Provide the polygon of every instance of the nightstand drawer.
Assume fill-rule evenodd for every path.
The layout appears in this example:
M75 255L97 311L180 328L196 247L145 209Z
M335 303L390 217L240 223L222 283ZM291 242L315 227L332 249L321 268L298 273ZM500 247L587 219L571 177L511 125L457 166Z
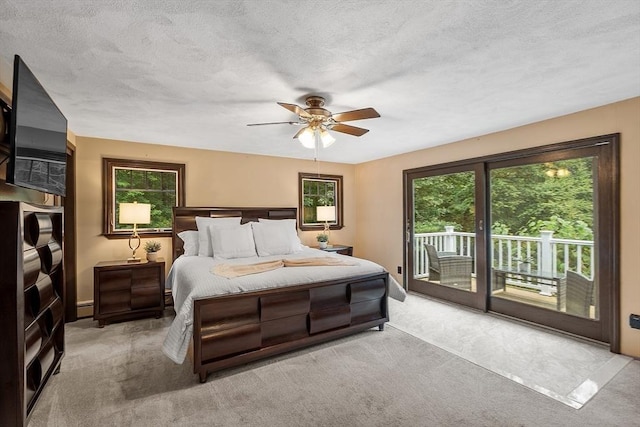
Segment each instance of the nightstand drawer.
M160 259L156 262L147 262L129 263L122 261L100 262L94 268L94 320L99 320L99 326L103 327L106 321L115 320L121 320L153 314L157 317L161 316L164 309L164 297L165 267L164 260Z
M125 312L131 310L131 295L128 289L115 292L101 292L99 298L99 313L104 314Z
M118 291L129 290L131 286L131 275L130 271L126 270L117 270L113 271L103 271L99 272L99 282L100 292L111 292Z
M158 282L160 279L159 275L160 271L154 263L152 267L138 268L131 271L131 284L132 288L143 287L153 287L157 288Z
M159 298L164 301L164 298L158 296L158 291L157 287L142 287L138 286L131 289L131 308L135 310L136 309L151 308L157 307L161 304Z

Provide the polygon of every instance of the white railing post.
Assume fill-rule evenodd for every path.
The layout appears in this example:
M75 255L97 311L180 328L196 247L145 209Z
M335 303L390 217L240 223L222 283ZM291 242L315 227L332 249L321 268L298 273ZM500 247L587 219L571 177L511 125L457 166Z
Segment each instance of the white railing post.
M541 272L553 275L553 249L551 240L553 236L553 231L541 230L540 233L541 240L540 245L540 261L539 268ZM552 290L550 285L541 285L540 295L552 295Z
M417 280L423 278L427 276L427 262L425 249L424 244L428 242L428 236L416 234L414 239L415 243L414 250L414 276Z
M445 226L445 232L444 251L449 252L456 252L457 254L457 243L456 238L454 234L454 226Z
M553 256L552 245L551 241L554 231L545 230L540 231L541 240L540 255L541 253L540 266L540 271L552 273L552 266Z

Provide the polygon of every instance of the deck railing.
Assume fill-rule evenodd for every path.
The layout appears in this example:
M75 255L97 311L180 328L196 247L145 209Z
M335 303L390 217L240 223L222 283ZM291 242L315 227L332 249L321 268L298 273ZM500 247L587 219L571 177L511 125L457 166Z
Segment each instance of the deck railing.
M592 280L594 276L595 256L593 248L594 241L553 238L553 231L542 231L539 236L524 236L492 235L492 267L502 269L514 269L523 268L528 271L537 270L556 275L565 275L567 270L579 272ZM475 248L475 234L466 232L455 232L453 226L446 226L444 232L414 234L414 277L419 278L424 278L428 276L428 260L424 244L434 245L438 251L454 252L460 255L472 256L473 260L473 275L476 275Z

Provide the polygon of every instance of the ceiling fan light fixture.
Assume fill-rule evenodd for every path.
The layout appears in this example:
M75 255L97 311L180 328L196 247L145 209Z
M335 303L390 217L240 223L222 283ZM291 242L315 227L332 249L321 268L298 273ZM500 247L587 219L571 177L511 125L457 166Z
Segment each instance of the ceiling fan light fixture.
M299 135L298 138L299 142L306 148L310 149L314 149L315 147L315 134L314 130L310 127L306 127Z
M381 116L375 109L371 107L348 111L334 114L330 111L324 108L325 100L323 97L315 95L306 96L306 103L309 108L303 108L297 105L281 102L276 103L298 116L298 121L277 122L263 123L251 123L247 126L271 125L278 124L305 125L292 137L298 140L305 148L314 149L319 148L321 143L323 148L331 146L336 140L329 131L342 133L354 136L359 137L367 133L367 129L345 124L344 122L358 120L377 118Z
M332 145L336 141L334 137L325 129L321 129L320 132L320 137L323 147L323 148L327 148Z

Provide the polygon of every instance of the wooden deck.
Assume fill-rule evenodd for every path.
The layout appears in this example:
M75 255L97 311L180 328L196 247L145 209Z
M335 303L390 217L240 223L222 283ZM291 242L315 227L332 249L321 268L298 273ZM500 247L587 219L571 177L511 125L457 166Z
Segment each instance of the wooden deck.
M556 311L557 303L557 299L556 295L548 296L542 295L538 292L540 291L515 286L507 284L504 291L500 290L494 291L492 294L493 297L507 299L512 301ZM476 292L477 287L475 278L472 277L471 292ZM591 305L590 318L595 319L595 307ZM425 278L420 280L425 281L429 280ZM430 282L434 284L438 282Z

